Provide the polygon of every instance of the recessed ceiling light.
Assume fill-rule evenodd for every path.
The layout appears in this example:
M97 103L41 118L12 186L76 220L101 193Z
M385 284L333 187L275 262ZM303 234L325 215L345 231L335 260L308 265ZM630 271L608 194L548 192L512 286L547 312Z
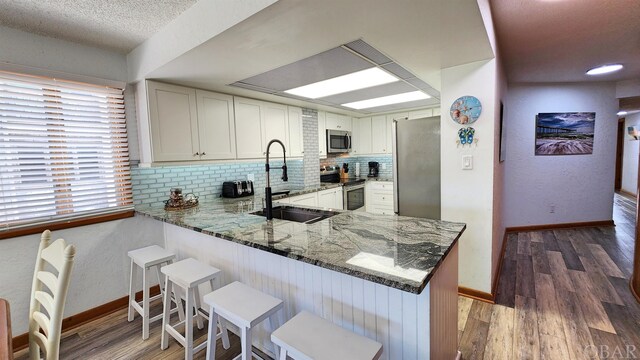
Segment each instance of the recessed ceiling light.
M430 98L430 96L420 91L415 91L393 95L370 99L348 103L342 104L343 106L359 110L359 109L363 109L370 108L387 105L412 101L426 99Z
M605 65L594 68L588 70L586 74L589 75L598 75L605 74L621 70L624 66L620 64L608 64L610 65Z
M627 115L628 112L626 111L621 111L617 112L618 117L619 116L622 116Z
M314 83L291 89L283 91L286 93L312 99L315 99L356 90L394 82L400 79L376 67L367 69Z

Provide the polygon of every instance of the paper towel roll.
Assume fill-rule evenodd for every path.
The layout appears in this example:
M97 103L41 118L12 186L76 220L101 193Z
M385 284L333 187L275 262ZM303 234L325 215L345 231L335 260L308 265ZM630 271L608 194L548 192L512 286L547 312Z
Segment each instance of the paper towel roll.
M360 165L361 164L357 163L355 165L355 176L358 177L360 176Z

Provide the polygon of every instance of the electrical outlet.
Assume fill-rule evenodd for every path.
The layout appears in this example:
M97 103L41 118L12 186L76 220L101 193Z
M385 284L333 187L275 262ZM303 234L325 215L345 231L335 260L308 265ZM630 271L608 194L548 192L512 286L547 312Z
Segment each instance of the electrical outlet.
M254 182L255 181L255 177L254 174L250 173L252 174L247 174L247 180L250 181Z
M553 214L554 212L555 214L555 205L553 204L551 204L549 208L549 212Z
M386 164L384 163L381 164L382 170L386 170Z

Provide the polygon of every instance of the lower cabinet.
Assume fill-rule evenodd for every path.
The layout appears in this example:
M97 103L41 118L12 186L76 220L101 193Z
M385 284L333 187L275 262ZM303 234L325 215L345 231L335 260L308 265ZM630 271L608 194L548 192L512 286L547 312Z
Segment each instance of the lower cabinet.
M289 202L291 205L314 206L318 206L318 195L315 191L313 193L295 196L289 198Z
M319 191L318 193L318 206L320 207L336 209L343 209L343 194L342 187L337 187L331 189Z
M372 213L377 214L390 215L394 214L393 201L393 183L384 181L368 181L365 188L366 204L366 211Z

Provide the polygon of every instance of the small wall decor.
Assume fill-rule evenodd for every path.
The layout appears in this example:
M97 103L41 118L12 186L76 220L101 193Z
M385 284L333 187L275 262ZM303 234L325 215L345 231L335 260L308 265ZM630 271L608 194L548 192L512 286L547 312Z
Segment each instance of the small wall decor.
M464 148L465 145L470 145L475 143L477 147L477 144L478 140L475 136L475 129L472 127L464 127L458 130L458 137L459 139L455 141L459 147L461 144Z
M640 140L640 128L639 128L635 126L631 126L629 127L628 128L628 133L631 138L631 140Z
M569 155L592 154L593 152L595 122L596 112L568 112L566 113L539 113L536 117L536 130L535 155Z
M475 122L479 117L482 111L482 106L480 100L473 96L462 96L454 101L451 106L450 111L451 118L457 123L463 125L469 125Z

